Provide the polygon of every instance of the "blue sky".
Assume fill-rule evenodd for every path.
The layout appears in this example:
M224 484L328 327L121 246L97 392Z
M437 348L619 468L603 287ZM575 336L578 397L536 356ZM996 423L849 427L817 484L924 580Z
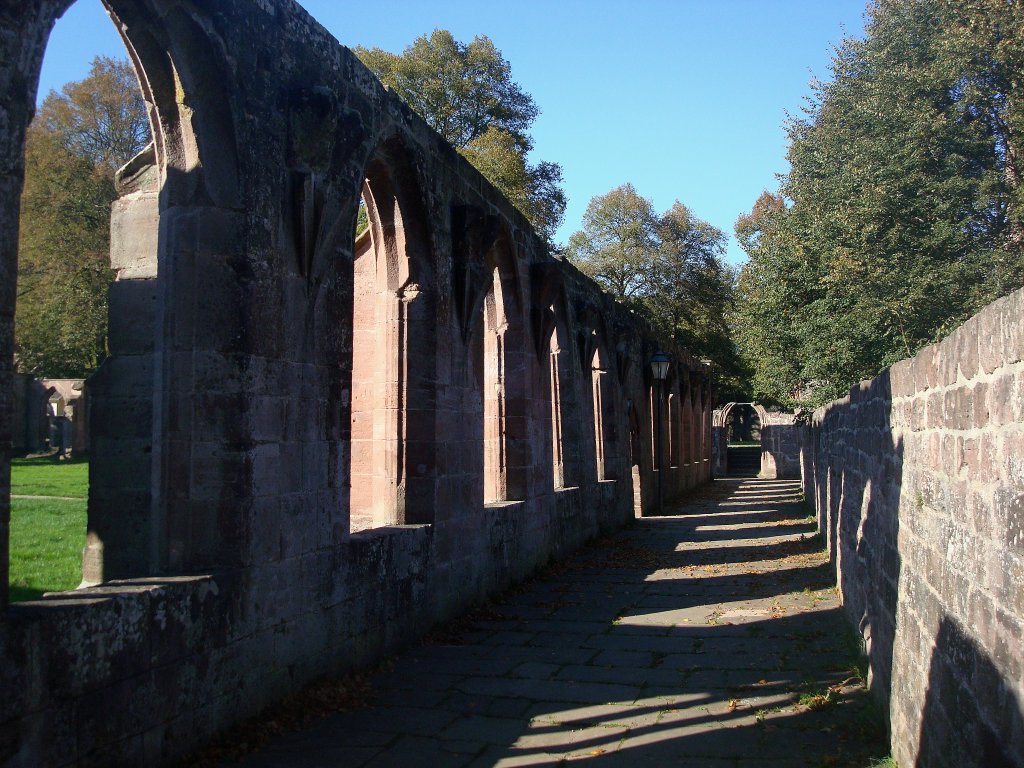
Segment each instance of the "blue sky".
M861 35L865 0L635 0L627 5L620 0L520 0L500 4L483 0L386 0L382 2L342 2L338 0L299 0L343 45L361 45L399 52L417 36L444 27L464 42L481 33L489 36L511 64L515 80L533 96L542 113L531 130L535 141L533 159L561 163L569 202L564 223L555 238L563 242L579 227L588 200L628 181L664 211L677 199L730 236L727 260L737 264L745 259L731 235L735 218L749 210L762 190L777 188L776 174L786 172L784 123L787 112L798 113L813 77L827 79L833 47L846 35ZM39 98L70 80L84 78L94 54L124 56L122 45L98 0L78 0L54 29L43 69Z

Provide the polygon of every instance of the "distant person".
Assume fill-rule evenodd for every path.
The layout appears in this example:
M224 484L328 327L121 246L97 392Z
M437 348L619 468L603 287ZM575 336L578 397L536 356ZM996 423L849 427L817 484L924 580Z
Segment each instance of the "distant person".
M60 415L55 419L58 436L58 447L57 458L63 460L70 457L72 438L72 427L71 420L65 415Z

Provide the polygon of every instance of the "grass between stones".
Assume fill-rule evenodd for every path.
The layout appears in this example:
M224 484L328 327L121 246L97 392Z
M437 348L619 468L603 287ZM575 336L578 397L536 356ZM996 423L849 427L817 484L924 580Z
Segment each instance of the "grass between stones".
M82 550L85 542L88 483L88 462L79 458L59 462L49 457L12 460L11 479L10 572L9 581L11 602L36 599L46 592L73 589L80 583Z

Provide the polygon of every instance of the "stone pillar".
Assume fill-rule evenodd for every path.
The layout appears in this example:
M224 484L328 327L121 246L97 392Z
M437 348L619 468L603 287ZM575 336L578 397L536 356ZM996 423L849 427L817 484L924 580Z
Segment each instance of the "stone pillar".
M728 434L727 419L731 408L714 409L712 416L712 477L725 477L727 470L727 456Z
M152 513L154 360L157 295L157 254L159 223L159 180L152 144L117 173L118 198L111 208L110 259L117 276L109 291L109 357L89 381L92 448L87 542L83 557L83 585L93 585L109 579L148 575L158 570L159 530Z

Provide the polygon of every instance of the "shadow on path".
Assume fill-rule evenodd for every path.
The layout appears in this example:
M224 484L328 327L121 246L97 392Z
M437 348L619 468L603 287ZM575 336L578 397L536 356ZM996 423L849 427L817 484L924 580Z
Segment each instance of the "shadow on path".
M889 751L883 726L862 685L857 652L837 601L828 560L806 519L797 482L723 479L663 517L642 519L632 528L593 545L445 633L393 660L372 678L373 706L324 718L310 729L277 737L238 764L254 768L274 766L492 766L555 765L567 760L584 760L596 766L862 766Z

